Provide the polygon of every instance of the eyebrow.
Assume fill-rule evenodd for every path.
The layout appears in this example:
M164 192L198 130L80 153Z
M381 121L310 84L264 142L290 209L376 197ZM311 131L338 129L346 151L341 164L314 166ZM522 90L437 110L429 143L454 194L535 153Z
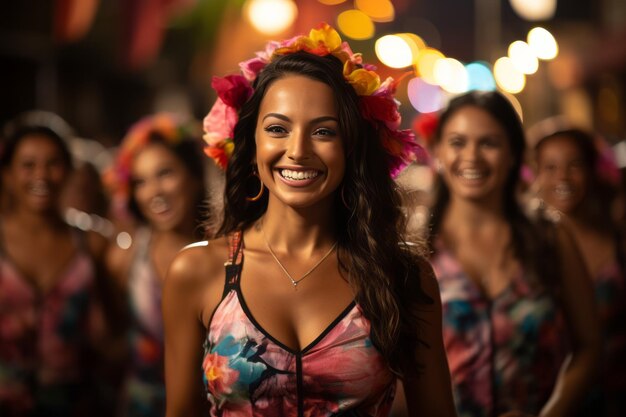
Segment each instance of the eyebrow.
M278 113L268 113L263 117L262 121L270 117L273 117L282 120L286 122L291 122L290 118L282 114ZM332 116L321 116L311 120L311 123L318 123L326 121L333 121L338 123L339 122L337 118Z

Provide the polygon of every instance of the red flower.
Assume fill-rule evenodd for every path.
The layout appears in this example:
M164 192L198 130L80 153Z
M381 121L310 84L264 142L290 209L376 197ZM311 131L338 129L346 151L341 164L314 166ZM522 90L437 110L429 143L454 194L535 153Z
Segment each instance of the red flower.
M413 128L417 133L420 139L427 145L431 145L434 139L437 128L439 121L437 114L433 113L422 113L415 118L413 122Z
M230 75L223 78L214 76L212 80L212 86L216 91L220 99L227 105L236 109L239 109L252 94L253 90L245 77L240 75Z
M360 105L363 116L368 120L374 122L380 121L385 123L386 126L391 129L396 129L400 122L400 114L398 111L398 106L393 98L386 96L379 96L374 95L370 96L361 96Z

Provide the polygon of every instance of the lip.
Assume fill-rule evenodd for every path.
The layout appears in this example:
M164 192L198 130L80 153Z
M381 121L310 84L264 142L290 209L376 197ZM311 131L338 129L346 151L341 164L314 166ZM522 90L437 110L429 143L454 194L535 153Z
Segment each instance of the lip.
M324 176L324 171L314 168L310 167L294 166L287 166L283 165L274 168L275 174L281 182L291 187L301 188L309 186L317 181ZM288 170L298 172L305 172L316 171L318 175L312 178L306 179L301 179L295 180L284 177L281 173L282 170Z

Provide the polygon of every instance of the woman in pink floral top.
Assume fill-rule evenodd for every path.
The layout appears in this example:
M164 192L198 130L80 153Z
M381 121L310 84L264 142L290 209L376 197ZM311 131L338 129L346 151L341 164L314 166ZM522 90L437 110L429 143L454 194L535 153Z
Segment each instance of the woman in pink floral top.
M23 417L30 416L69 417L98 415L94 376L99 366L98 344L102 339L104 329L94 260L103 249L105 242L97 235L86 234L73 229L65 223L59 211L59 199L61 188L71 169L71 157L65 141L64 124L57 115L33 111L19 117L7 130L0 156L4 192L8 203L0 222L0 414L4 417Z
M603 331L603 371L598 375L599 379L595 392L589 397L584 415L595 416L626 416L626 335L626 278L625 274L626 260L623 238L616 233L617 226L610 213L617 193L618 170L602 152L601 142L582 130L563 126L543 132L535 144L535 159L537 163L537 177L534 186L543 202L570 227L581 249L584 261L592 276L595 296Z
M429 264L405 242L400 202L391 177L415 156L416 149L411 132L398 130L399 118L392 79L381 84L379 76L342 42L337 32L324 23L307 35L271 44L254 59L242 64L243 75L213 79L220 97L205 121L207 152L226 168L224 218L211 240L188 247L175 259L165 281L163 304L165 330L167 417L200 416L206 412L212 416L388 416L395 392L397 375L402 378L411 415L454 416L449 376L441 339L441 311L435 280Z
M447 351L458 414L464 417L487 417L515 411L546 417L571 415L589 387L599 355L599 337L595 307L589 278L573 240L562 227L541 219L531 220L522 211L516 199L520 168L524 154L525 140L519 117L510 102L498 92L475 92L455 97L440 117L434 149L439 176L431 226L432 261L438 280L442 299L444 344Z

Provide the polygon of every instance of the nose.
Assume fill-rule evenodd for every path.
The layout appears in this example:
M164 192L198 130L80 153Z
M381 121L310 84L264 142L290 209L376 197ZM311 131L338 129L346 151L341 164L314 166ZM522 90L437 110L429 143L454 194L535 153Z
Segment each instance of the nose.
M462 155L463 159L469 161L474 161L478 159L479 157L479 147L477 144L469 143L463 148Z
M287 157L291 160L295 162L301 161L309 159L312 151L311 146L311 141L305 130L301 129L294 129L291 136L288 141Z

